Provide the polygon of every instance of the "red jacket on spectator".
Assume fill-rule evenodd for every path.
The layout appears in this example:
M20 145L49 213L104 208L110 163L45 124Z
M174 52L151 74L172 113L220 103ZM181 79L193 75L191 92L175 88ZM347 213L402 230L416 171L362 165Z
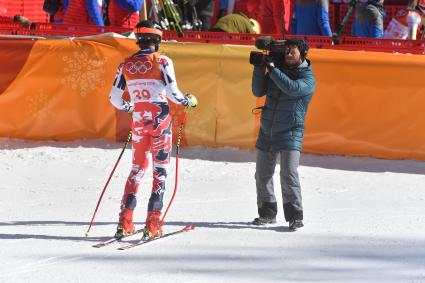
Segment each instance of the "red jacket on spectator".
M136 12L129 12L122 8L117 5L116 0L110 0L109 5L108 12L110 23L111 26L115 26L133 28L139 21L139 14Z
M257 19L261 18L260 17L260 13L258 7L258 0L240 0L235 2L234 10L234 14L235 13L241 12L250 18Z
M88 24L102 26L104 25L103 22L102 8L99 4L98 0L69 0L68 6L66 7L63 22L65 24Z
M290 32L290 24L293 7L293 0L260 0L260 17L257 17L260 23L261 29L261 33L280 34L282 33L282 26L284 26L284 32L285 34ZM282 25L282 15L285 22ZM256 3L258 1L253 1Z

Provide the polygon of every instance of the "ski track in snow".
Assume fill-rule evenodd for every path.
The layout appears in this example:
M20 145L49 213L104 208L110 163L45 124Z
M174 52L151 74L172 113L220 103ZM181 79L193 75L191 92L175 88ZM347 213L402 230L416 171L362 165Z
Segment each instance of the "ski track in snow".
M12 271L0 270L0 278L9 278L18 275L26 273L39 271L40 269L51 266L81 259L82 257L57 256L56 256L54 257L50 257L46 259L39 260L35 262L27 263L22 266L12 268L11 267Z
M179 185L175 200L168 214L164 228L168 233L190 223L197 225L194 231L125 251L118 251L119 243L100 249L91 248L93 244L110 237L115 231L122 191L131 165L131 150L127 149L106 191L88 238L84 236L100 193L121 150L123 144L101 140L89 140L69 142L36 142L0 139L0 283L77 282L168 282L172 283L193 282L338 282L425 283L425 175L425 162L303 154L301 160L300 173L304 205L305 227L294 233L289 233L283 218L277 165L275 177L275 189L279 204L278 224L262 227L253 226L248 223L256 216L255 174L255 156L253 152L227 148L216 149L194 148L182 148L180 158ZM135 219L137 227L143 226L153 173L149 170L140 184ZM171 163L164 204L171 198L175 177L173 156Z

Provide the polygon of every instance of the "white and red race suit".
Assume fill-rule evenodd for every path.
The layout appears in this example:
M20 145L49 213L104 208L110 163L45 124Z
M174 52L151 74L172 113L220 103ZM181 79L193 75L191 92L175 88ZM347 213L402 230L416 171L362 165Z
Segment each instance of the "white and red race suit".
M411 39L415 41L418 28L421 21L421 14L415 10L410 8L405 9L399 9L396 14L391 20L384 32L383 38L404 39Z
M132 113L132 139L133 155L132 168L127 180L120 208L133 210L136 206L136 196L139 184L147 169L149 161L149 153L152 152L153 168L153 186L148 205L148 211L161 211L163 204L163 196L165 189L165 183L172 147L172 126L168 99L177 104L188 106L189 102L177 86L173 64L171 59L156 52L146 49L138 52L120 64L109 97L111 102L117 109ZM122 97L126 87L129 92L131 101L125 101Z

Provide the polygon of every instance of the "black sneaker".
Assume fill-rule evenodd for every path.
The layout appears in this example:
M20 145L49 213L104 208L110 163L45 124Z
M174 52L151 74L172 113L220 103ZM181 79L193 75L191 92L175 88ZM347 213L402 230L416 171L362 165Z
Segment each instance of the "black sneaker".
M299 228L303 227L304 225L302 221L303 220L294 220L289 222L289 231L294 232L292 231L296 231Z
M275 218L259 217L257 218L255 218L252 222L253 225L261 225L272 224L276 223L276 219Z

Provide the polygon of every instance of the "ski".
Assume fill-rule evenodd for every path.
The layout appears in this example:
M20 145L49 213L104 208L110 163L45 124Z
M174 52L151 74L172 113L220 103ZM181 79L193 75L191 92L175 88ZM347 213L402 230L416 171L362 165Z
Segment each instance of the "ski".
M182 229L172 232L164 234L160 237L149 239L147 240L141 239L134 243L120 247L118 250L127 250L131 248L135 247L149 243L162 239L178 234L185 232L187 232L192 230L196 227L195 226L194 224L187 224L187 225L182 228Z
M117 239L118 238L113 237L97 244L96 244L91 247L97 248L101 248L109 245L120 241L125 238L130 237L137 234L142 233L143 233L144 229L138 229L133 233L129 235L125 236L122 237Z

